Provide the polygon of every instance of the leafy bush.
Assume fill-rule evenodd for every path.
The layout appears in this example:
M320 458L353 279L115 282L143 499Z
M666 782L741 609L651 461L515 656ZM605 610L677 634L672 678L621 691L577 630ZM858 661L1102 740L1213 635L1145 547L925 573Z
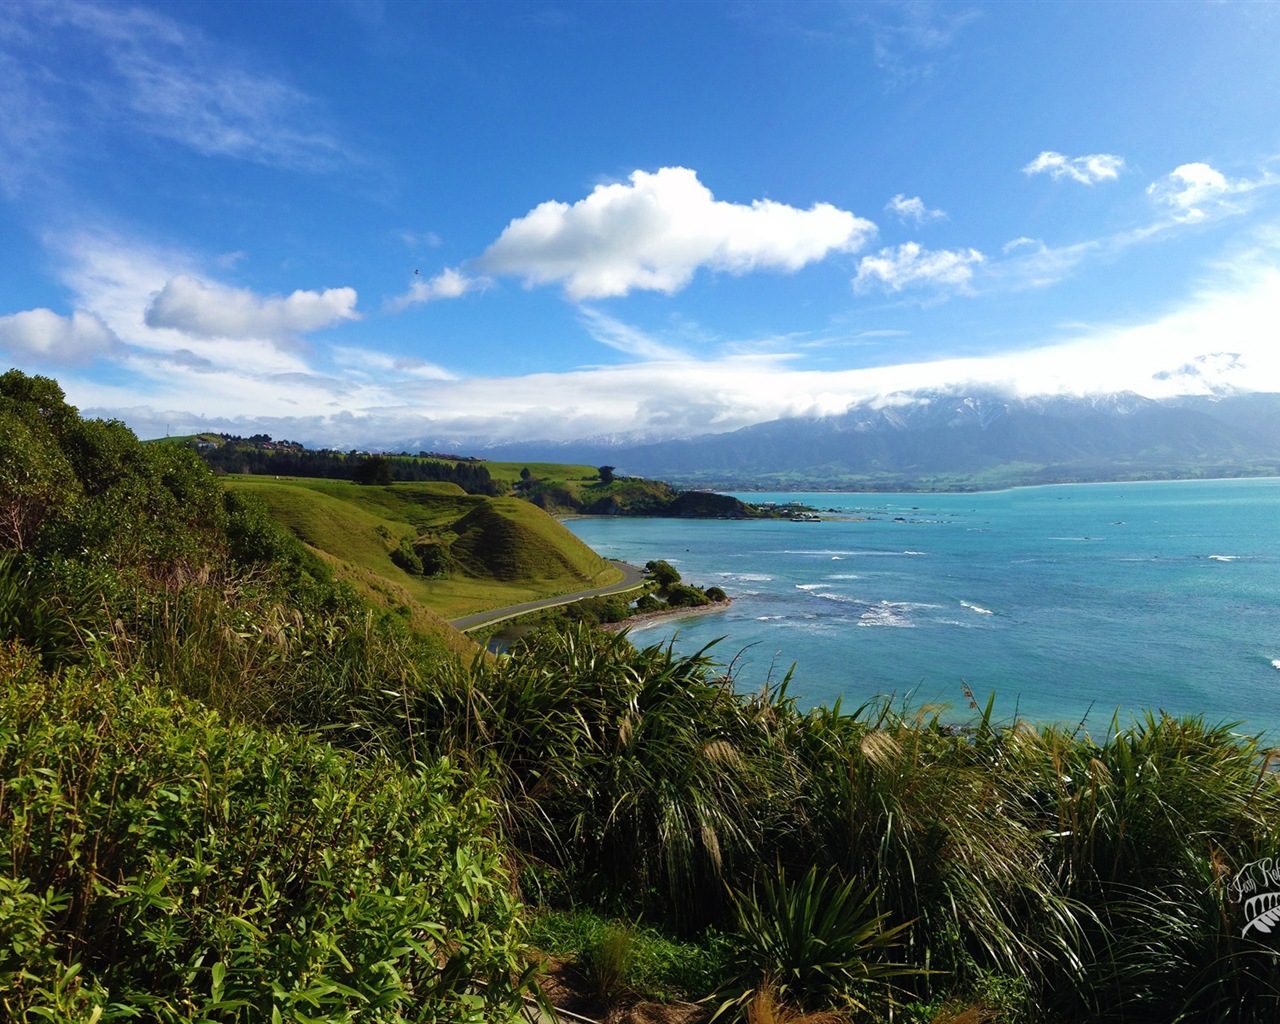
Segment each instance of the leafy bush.
M422 566L422 574L429 577L445 576L454 568L454 561L448 544L437 538L419 538L413 545L413 551L418 557Z
M676 583L667 587L667 605L673 608L706 606L709 602L707 595L697 588L681 583Z
M424 575L424 565L421 557L407 538L402 537L397 547L391 551L390 558L395 565L411 575Z
M665 560L649 560L645 566L659 586L665 588L680 582L681 577L678 571Z
M215 714L159 693L134 678L75 670L47 677L24 653L0 653L0 779L0 994L7 1020L33 1020L52 1011L64 1018L115 1020L138 1015L165 1021L356 1020L488 1021L513 1012L526 978L516 914L496 847L486 836L493 808L443 763L405 772L375 758L365 763L310 740L222 724Z

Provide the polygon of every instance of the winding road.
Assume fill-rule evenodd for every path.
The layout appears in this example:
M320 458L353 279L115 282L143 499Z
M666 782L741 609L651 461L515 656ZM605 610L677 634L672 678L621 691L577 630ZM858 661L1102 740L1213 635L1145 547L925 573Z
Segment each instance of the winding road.
M469 615L450 621L450 625L463 632L530 612L572 603L582 599L636 590L643 586L647 578L645 571L637 567L618 560L610 560L612 564L623 572L623 579L617 583L607 586L528 602Z

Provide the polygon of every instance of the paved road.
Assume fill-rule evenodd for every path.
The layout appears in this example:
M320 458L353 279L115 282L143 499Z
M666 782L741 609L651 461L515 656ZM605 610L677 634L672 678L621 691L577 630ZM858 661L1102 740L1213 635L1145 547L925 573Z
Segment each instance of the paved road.
M644 584L647 578L643 570L624 562L611 560L612 564L624 572L623 580L613 585L524 603L479 613L452 620L450 624L457 629L463 631L491 624L529 612L563 605L587 598L625 592L638 589Z

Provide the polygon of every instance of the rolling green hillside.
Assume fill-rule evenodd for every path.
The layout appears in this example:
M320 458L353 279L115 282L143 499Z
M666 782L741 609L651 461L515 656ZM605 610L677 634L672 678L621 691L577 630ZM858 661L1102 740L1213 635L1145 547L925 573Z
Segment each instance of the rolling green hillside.
M400 483L387 487L364 487L333 480L250 477L227 477L228 487L249 490L265 501L274 517L305 543L327 557L337 570L367 595L384 604L402 593L446 620L478 611L609 584L621 577L617 570L541 509L519 499L467 495L457 485L437 483Z

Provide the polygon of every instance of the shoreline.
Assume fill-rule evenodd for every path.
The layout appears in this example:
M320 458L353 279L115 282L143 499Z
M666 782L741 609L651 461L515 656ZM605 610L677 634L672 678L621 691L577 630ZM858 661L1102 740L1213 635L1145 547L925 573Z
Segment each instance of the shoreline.
M698 616L726 610L733 604L733 598L727 598L723 601L713 602L707 605L692 607L668 608L637 614L619 622L601 624L598 628L611 633L618 633L637 625L680 616Z

